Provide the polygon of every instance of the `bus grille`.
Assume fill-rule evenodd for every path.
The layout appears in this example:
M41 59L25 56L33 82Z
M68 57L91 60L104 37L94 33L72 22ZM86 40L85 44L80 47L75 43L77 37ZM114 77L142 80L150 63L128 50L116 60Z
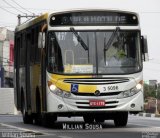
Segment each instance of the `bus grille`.
M64 82L67 83L81 84L90 85L100 85L107 84L111 84L122 83L127 82L130 80L127 78L84 78L86 79L82 78L77 78L79 79L65 79Z
M99 107L92 107L86 106L88 107L84 106L77 106L77 108L84 109L105 109L116 108L118 106L111 106Z
M80 96L93 96L97 97L97 96L93 93L76 93L72 92L73 95ZM121 93L122 92L112 92L108 93L100 93L100 95L98 97L101 96L115 96Z

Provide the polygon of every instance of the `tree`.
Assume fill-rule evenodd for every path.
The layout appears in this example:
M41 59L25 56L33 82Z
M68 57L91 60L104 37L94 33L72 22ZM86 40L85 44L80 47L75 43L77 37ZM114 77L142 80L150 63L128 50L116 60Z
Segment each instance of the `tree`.
M156 98L156 90L157 88L155 86L151 86L147 84L144 84L144 98L146 99L148 97L152 97ZM160 85L158 85L158 86L157 98L160 99Z

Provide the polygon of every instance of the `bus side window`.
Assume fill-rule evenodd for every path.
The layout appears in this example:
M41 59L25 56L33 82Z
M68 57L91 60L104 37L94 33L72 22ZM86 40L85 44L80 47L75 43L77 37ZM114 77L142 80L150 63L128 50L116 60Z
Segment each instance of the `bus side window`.
M29 31L26 36L26 52L27 56L26 54L26 60L28 63L26 64L31 64L31 53L32 55L31 49L32 51L31 42L31 32Z
M14 54L14 66L19 69L20 63L20 38L17 34L17 38L16 36L15 41Z
M31 44L30 57L30 62L33 64L35 61L35 31L34 27L31 31Z
M19 51L18 50L19 46L18 42L19 44L18 39L19 38L15 37L15 41L14 52L14 66L16 69L19 63L18 62L18 57Z
M35 61L36 63L40 63L40 50L42 50L38 48L38 35L40 31L40 27L39 26L35 28Z
M24 55L25 51L24 53L25 49L25 45L24 36L25 38L24 34L19 35L21 36L20 39L20 65L23 66L25 65L25 53Z
M63 72L64 69L63 66L62 52L60 48L59 43L56 38L55 35L56 34L52 34L51 38L50 38L51 40L49 52L49 57L48 61L49 59L48 63L50 70L53 70L57 72Z

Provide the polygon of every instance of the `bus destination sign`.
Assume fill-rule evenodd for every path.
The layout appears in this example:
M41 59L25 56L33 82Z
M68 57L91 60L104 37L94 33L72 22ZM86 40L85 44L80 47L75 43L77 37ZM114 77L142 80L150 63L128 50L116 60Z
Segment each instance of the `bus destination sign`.
M99 11L93 12L89 11L91 12L81 12L67 13L56 15L51 16L50 23L51 26L67 26L71 25L86 26L94 26L101 25L99 26L112 25L138 25L138 21L137 16L131 13L113 12L101 12Z

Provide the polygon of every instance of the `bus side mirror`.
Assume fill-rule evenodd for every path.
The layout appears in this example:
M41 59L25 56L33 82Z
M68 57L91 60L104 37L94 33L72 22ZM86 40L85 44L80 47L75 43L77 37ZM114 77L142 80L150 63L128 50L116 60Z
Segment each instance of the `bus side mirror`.
M45 33L41 32L39 32L38 39L38 48L44 48L45 46Z
M141 45L142 53L142 57L143 61L149 61L148 49L147 38L146 36L141 36Z

